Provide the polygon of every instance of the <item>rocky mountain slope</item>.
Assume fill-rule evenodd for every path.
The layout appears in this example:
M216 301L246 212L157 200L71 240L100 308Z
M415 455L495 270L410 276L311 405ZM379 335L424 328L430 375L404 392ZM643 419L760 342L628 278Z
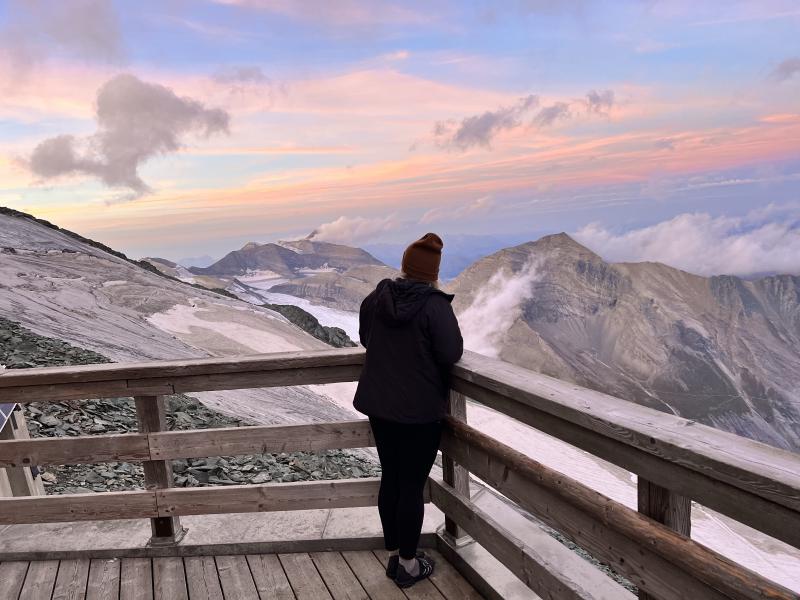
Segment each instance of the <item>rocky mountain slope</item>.
M399 276L399 271L390 267L379 265L364 265L350 268L341 273L335 271L314 274L308 277L290 280L270 287L269 291L276 293L286 294L307 299L313 303L347 311L358 311L363 298L373 290L379 281L386 278L394 278Z
M476 262L455 279L448 289L457 295L454 302L468 345L522 366L784 448L800 451L800 277L778 275L748 282L732 276L700 277L658 263L610 264L563 233L503 250Z
M240 249L231 252L207 268L189 267L193 274L228 278L255 272L271 272L279 276L290 278L300 276L303 272L324 269L341 272L353 267L367 265L383 265L363 249L323 242L316 242L304 239L300 240L261 244L250 242Z
M101 354L116 362L235 355L325 348L330 347L298 328L277 312L187 284L155 273L118 253L20 213L0 212L0 313L39 335L56 338ZM283 389L244 390L229 392L206 392L193 395L208 405L239 417L262 423L299 422L340 419L346 413L318 388L294 387Z

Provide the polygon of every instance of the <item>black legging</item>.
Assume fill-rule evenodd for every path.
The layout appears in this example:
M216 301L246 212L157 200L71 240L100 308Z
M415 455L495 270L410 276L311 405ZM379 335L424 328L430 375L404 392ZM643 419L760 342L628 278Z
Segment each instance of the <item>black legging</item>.
M415 556L424 518L424 487L439 448L442 426L441 421L425 424L401 424L370 417L372 428L382 468L382 473L378 506L384 534L385 548L391 551L399 549L400 557L412 560Z

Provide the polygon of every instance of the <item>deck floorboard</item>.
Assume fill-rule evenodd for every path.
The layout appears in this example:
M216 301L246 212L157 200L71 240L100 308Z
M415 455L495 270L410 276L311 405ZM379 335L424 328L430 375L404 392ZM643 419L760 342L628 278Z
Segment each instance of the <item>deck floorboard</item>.
M436 558L436 571L433 578L401 591L385 574L386 551L361 551L173 557L92 559L0 562L0 600L325 600L477 600L482 598L463 577L435 551L425 550Z

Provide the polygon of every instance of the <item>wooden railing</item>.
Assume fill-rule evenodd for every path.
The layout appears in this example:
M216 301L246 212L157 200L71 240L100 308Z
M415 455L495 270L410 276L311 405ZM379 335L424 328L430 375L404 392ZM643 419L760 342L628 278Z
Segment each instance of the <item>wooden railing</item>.
M608 591L576 582L574 564L554 562L517 539L469 498L469 471L639 586L641 598L798 598L795 594L690 539L691 499L796 547L800 547L800 456L468 352L454 369L451 408L442 442L444 480L430 480L428 496L447 516L445 543L456 544L468 533L543 598L608 598ZM171 488L170 459L227 455L366 447L374 444L367 421L164 432L163 394L355 381L365 360L363 350L349 349L238 358L35 369L4 372L0 377L0 401L27 403L128 396L135 397L140 433L0 442L0 466L136 461L144 463L146 490L24 498L0 499L0 524L127 518L152 518L154 543L175 543L182 533L178 517L188 515L375 505L379 483L375 478L199 488ZM464 398L475 400L638 475L639 512L634 511L468 426Z

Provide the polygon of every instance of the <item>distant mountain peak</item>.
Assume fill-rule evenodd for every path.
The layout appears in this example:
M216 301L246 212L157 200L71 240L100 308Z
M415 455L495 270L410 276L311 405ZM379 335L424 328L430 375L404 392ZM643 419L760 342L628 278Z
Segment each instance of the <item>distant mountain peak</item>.
M589 254L595 257L599 258L599 256L588 248L577 241L565 232L547 235L540 238L534 243L537 248L550 250L557 249L574 253Z

